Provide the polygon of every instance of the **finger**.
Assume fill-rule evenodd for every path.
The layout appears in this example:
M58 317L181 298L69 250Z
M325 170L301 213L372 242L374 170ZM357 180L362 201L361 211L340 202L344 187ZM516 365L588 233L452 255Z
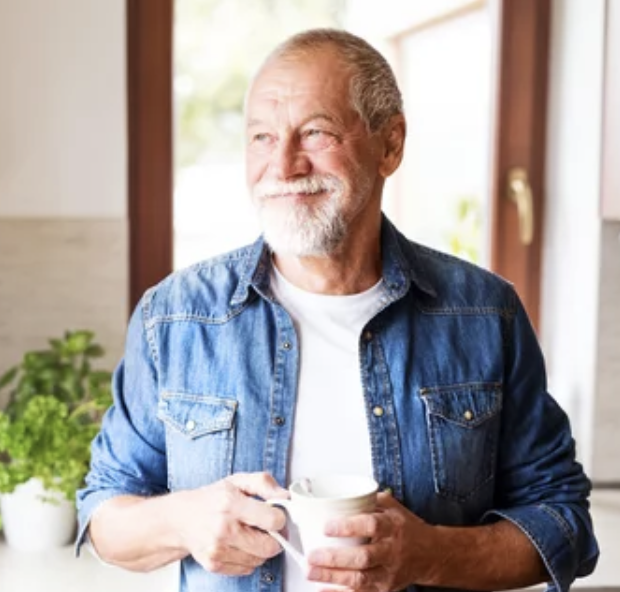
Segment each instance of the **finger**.
M285 526L286 518L283 510L249 496L250 488L242 489L237 484L248 484L244 479L249 476L251 482L257 474L236 474L218 483L219 494L212 510L233 517L236 521L268 531L279 531Z
M402 506L395 497L391 494L383 492L377 493L377 509L388 509Z
M317 567L334 569L365 570L373 568L382 565L386 564L386 557L390 551L390 545L387 543L375 543L353 547L336 547L317 549L312 551L308 557L308 564L312 567Z
M263 561L277 555L283 551L279 543L267 533L241 525L240 533L230 541L231 545L242 551L255 556L259 558Z
M205 567L211 571L219 573L224 566L238 566L238 567L252 570L264 563L264 559L255 555L233 547L228 547L213 545L194 553L193 557Z
M258 472L256 473L236 473L226 478L226 480L234 485L246 494L253 496L257 496L265 500L272 498L289 498L289 492L280 486L274 478L268 472Z
M279 545L268 535L254 531L245 538L241 536L235 536L225 541L216 541L198 551L192 553L193 557L207 569L216 573L250 573L257 567L261 565L269 558L281 552ZM241 528L250 531L245 527L241 526ZM231 566L237 566L234 570Z
M392 524L391 519L382 512L374 512L367 514L360 514L331 520L326 524L324 532L327 536L340 537L359 537L375 539L385 537L390 535L392 530Z
M254 572L257 566L221 562L205 559L199 556L194 556L194 559L207 571L218 574L233 576L240 576L249 575Z
M278 542L268 534L253 527L248 526L234 519L223 517L213 529L211 533L211 541L209 549L225 549L234 548L246 553L260 558L264 560L279 554L282 550Z
M250 554L265 558L273 557L281 552L281 548L278 542L267 533L252 526L245 524L239 516L239 510L249 499L231 484L222 484L222 491L212 500L212 507L213 515L208 522L207 528L194 532L191 539L190 552L204 548L226 548L233 547ZM262 510L264 505L269 511L279 512L263 502L252 500ZM274 525L279 525L277 520Z
M234 513L236 518L241 522L246 525L258 528L265 531L280 531L286 526L286 514L282 509L270 505L265 502L246 497L241 495L234 507Z
M315 567L311 567L307 573L308 580L326 585L321 588L322 591L330 590L329 584L334 584L340 586L344 586L357 592L373 591L388 589L388 585L384 581L385 570L379 567L369 570L361 571L332 569Z

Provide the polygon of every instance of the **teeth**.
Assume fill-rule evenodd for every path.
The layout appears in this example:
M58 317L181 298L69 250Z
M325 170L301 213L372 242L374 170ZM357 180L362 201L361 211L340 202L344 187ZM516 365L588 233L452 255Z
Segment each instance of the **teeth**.
M267 184L261 187L260 186L255 188L257 196L262 198L277 197L281 197L292 194L313 195L324 192L328 192L338 188L338 184L335 180L315 178L310 178L288 184Z

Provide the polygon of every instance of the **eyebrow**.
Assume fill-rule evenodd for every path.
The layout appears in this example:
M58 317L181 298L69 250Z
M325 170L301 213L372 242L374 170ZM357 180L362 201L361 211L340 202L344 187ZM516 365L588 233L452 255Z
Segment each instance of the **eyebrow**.
M341 120L323 112L314 112L307 117L301 122L301 126L305 125L310 122L316 120L322 120L339 125L343 125Z
M310 114L310 115L303 119L298 127L301 127L308 124L309 122L317 120L322 120L338 125L343 125L343 122L341 120L323 112L314 112ZM257 118L250 118L247 122L247 128L263 125L266 123L264 120Z
M247 127L252 127L256 126L261 125L264 123L263 120L262 120L255 118L250 118L252 119L248 119L246 126Z

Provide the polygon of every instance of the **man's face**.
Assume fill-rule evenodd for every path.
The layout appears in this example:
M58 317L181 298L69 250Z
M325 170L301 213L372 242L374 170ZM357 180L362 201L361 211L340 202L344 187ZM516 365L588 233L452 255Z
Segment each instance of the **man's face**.
M246 120L246 160L247 182L257 209L266 239L276 253L300 256L324 256L334 252L355 225L363 225L370 215L376 216L382 184L378 171L379 144L367 131L364 123L352 106L349 93L350 74L336 55L328 48L302 56L276 60L266 65L255 80L248 97Z

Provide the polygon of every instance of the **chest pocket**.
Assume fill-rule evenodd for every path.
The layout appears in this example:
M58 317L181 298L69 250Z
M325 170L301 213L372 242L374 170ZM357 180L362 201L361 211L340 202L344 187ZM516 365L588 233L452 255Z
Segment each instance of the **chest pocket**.
M231 474L235 443L235 420L237 400L215 396L172 392L165 392L161 395L158 410L158 418L164 422L166 431L168 470L168 484L171 491L182 489L193 489L221 479Z
M493 477L496 463L502 401L501 385L496 383L473 383L461 385L421 388L420 394L426 406L426 414L429 442L432 458L433 474L436 492L443 496L458 501L465 501Z

